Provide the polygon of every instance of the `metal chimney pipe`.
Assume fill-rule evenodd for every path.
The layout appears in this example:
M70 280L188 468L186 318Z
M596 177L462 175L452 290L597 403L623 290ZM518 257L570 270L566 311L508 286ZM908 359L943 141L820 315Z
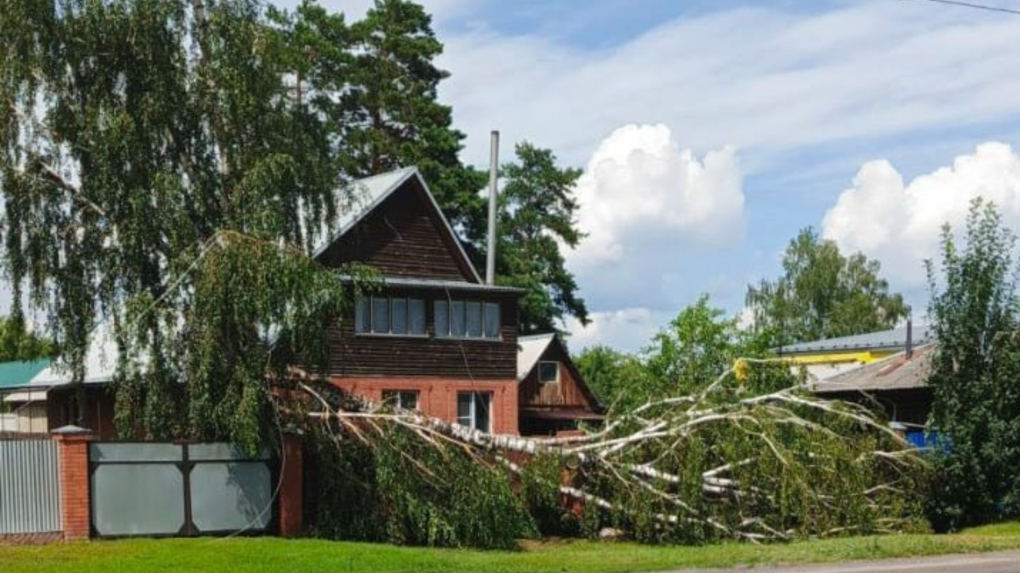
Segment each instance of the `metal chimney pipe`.
M496 232L497 220L498 168L499 131L493 130L491 134L489 196L486 277L486 284L493 285L495 281Z
M912 325L912 319L908 318L906 329L905 359L909 360L912 359L913 353Z

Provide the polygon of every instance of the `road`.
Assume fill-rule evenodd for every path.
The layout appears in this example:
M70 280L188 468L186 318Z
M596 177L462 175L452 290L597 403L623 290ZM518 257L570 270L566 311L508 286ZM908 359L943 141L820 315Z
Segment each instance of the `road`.
M738 569L689 570L677 573L1020 573L1020 551L945 556L939 557L847 562L843 563L806 566L737 568Z

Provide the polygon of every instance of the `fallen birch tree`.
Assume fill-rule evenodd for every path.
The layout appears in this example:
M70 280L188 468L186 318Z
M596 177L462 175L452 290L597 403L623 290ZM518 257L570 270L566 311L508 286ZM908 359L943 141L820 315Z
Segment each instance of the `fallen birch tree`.
M696 394L655 399L629 411L609 415L604 426L565 440L489 434L415 412L362 401L310 379L297 384L306 399L303 415L327 442L340 448L355 446L400 457L401 480L448 485L459 477L443 466L456 458L461 472L465 460L497 479L511 477L528 495L522 496L532 516L544 505L581 508L574 516L590 534L607 526L645 542L699 542L724 539L764 542L818 536L895 532L924 528L919 502L926 471L925 463L882 421L860 405L817 399L800 385L759 392L748 381L749 369L776 367L774 361L742 360ZM513 530L519 536L526 526Z

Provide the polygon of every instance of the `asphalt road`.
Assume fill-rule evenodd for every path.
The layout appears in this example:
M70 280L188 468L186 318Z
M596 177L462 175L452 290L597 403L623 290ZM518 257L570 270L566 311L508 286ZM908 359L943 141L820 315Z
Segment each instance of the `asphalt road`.
M805 566L777 567L762 567L730 569L700 570L696 573L1020 573L1020 552L1000 552L980 554L871 561L860 561L832 564ZM682 573L695 573L690 570Z

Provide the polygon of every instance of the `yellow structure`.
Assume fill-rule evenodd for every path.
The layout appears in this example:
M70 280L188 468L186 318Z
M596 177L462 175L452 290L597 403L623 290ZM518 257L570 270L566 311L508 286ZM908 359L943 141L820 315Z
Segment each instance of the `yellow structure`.
M914 347L927 344L929 336L928 330L925 326L913 328L908 326L882 331L857 335L799 343L778 349L779 354L794 364L804 366L810 378L817 380L823 380L888 357L903 351L907 346L908 331Z

